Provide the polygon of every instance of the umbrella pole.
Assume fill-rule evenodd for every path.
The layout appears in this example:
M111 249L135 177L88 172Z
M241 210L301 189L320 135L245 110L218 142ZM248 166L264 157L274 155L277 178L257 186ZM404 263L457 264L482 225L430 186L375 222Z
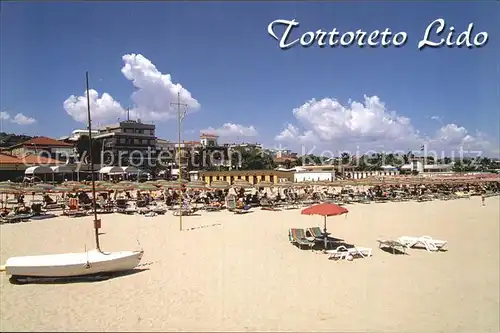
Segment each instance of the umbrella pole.
M328 242L327 237L326 220L326 218L328 217L324 216L324 248L327 249Z

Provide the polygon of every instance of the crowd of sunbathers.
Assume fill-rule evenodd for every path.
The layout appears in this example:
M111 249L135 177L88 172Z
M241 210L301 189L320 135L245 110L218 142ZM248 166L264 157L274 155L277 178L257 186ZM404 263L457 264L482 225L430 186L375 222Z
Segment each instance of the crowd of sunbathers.
M446 199L464 197L455 193L460 193L468 195L476 194L485 197L487 193L500 193L500 183L495 182L480 184L465 183L449 184L415 185L398 185L372 186L361 192L358 188L343 187L340 191L330 187L315 188L311 186L303 188L296 187L267 190L263 188L248 190L242 188L228 189L219 189L212 191L205 190L183 189L182 191L167 189L149 192L145 191L136 191L134 198L129 191L121 192L115 191L99 192L96 202L99 206L105 205L118 207L120 202L127 207L127 201L135 201L135 205L139 208L144 208L161 202L170 207L177 205L181 196L182 205L187 208L192 204L203 204L207 210L217 210L222 208L234 199L234 208L239 209L258 206L275 210L277 206L290 204L295 207L298 203L308 205L331 200L338 203L345 203L355 201L367 202L380 200L391 201L418 199L425 197L432 199ZM67 199L76 198L80 209L91 209L92 200L88 192L80 192L58 196L54 199L54 194L42 193L42 204L32 202L26 206L24 194L16 194L14 198L17 206L10 208L0 208L0 216L35 213L40 209L59 209L67 204Z

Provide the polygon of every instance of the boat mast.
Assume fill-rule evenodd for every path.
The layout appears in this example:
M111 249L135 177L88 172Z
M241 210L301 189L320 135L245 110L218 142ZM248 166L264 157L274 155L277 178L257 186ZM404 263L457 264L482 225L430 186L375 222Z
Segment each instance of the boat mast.
M94 166L92 148L92 141L91 118L90 105L89 82L89 76L87 70L86 75L86 89L87 101L88 123L89 145L89 157L91 168L92 190L92 205L94 216L94 224L95 238L96 246L97 250L101 252L100 246L99 235L99 230L101 222L97 217L96 206L95 180L94 170Z

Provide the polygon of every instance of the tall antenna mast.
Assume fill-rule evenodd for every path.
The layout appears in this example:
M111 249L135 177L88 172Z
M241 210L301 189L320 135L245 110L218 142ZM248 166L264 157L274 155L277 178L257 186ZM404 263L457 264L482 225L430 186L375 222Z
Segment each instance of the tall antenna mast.
M130 108L127 108L127 121L130 121Z
M95 180L94 169L94 165L92 151L92 141L91 118L90 106L89 85L89 76L87 70L86 75L86 84L87 106L88 118L89 150L91 170L92 188L92 202L94 217L94 223L95 237L96 247L99 252L102 252L100 248L99 235L99 229L101 226L101 221L97 218L96 205Z
M182 179L181 156L181 124L182 120L186 114L188 105L180 102L180 90L177 95L177 103L170 103L171 106L177 106L178 120L178 145L177 158L179 171L178 172L179 198L179 224L181 232L182 230ZM180 109L183 108L183 110Z

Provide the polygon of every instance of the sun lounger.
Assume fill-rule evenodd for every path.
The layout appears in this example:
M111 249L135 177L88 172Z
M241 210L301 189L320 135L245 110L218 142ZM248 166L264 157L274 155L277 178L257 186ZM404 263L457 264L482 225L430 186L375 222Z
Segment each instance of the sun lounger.
M152 211L149 208L145 207L138 207L136 210L137 213L142 215L147 214Z
M150 211L156 213L154 214L163 215L166 213L167 209L162 207L156 206L149 206Z
M209 205L205 205L204 207L203 205L203 209L208 212L217 212L222 210L222 206Z
M244 214L250 212L250 205L249 207L248 205L243 208L236 208L230 211L234 212L234 214Z
M400 241L388 240L377 240L379 243L379 248L387 248L391 249L393 254L395 254L396 251L402 252L402 253L406 254L406 248L405 244L401 243Z
M447 241L434 239L432 237L428 236L415 237L409 236L402 236L398 238L398 241L405 245L407 248L418 247L425 247L427 251L431 252L432 251L438 251L442 249L447 243Z
M270 211L280 211L282 210L273 206L263 206L262 205L261 210Z
M113 203L109 203L104 200L102 200L97 203L99 211L97 212L100 214L113 213L114 211L114 207Z
M123 214L131 215L135 214L137 211L137 209L133 207L127 207L125 208L116 208L115 212Z
M80 217L85 216L87 215L87 211L83 210L79 210L69 209L70 210L65 210L63 211L63 215L70 217Z
M34 215L32 214L19 214L15 215L8 215L3 218L2 219L2 223L17 223L25 221L27 221Z
M189 216L193 215L195 211L191 208L187 207L183 207L181 211L182 216ZM180 214L178 207L177 209L173 210L173 215L175 216L179 216Z
M312 249L316 242L308 240L305 236L304 230L302 229L296 229L292 228L290 229L289 230L289 239L292 244L298 245L302 250L302 246L308 246Z
M42 213L44 214L35 215L30 218L32 220L41 220L53 218L57 217L57 215L49 213Z
M328 259L334 260L338 260L347 259L348 256L356 257L357 256L363 258L370 257L372 254L372 250L371 248L367 248L357 247L348 248L342 245L342 246L337 247L337 249L333 250L327 250L326 253L330 254L329 258Z
M308 232L312 237L313 237L316 242L320 242L318 241L324 242L324 236L322 232L320 227L311 227L306 229L306 237ZM327 242L331 244L342 242L344 240L328 236L327 238Z

